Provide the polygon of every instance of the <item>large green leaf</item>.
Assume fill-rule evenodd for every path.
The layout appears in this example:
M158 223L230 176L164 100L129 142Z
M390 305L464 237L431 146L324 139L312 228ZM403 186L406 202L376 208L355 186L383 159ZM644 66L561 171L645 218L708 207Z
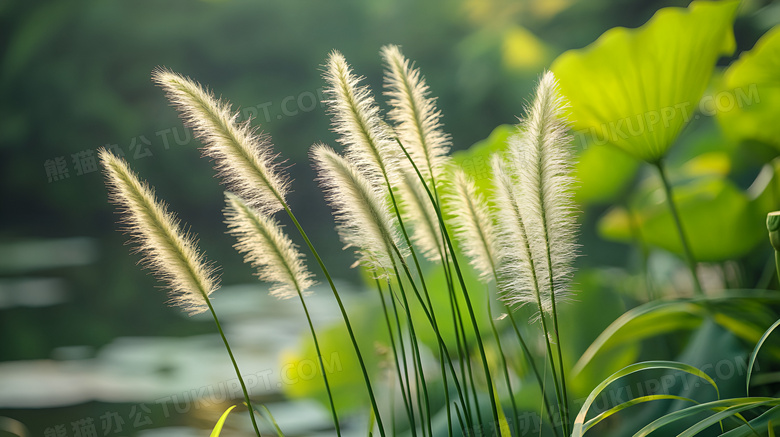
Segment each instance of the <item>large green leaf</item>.
M607 202L614 199L625 191L638 170L640 162L620 149L610 146L593 146L585 148L579 155L574 170L574 176L576 180L575 193L575 201L579 204L584 205Z
M765 192L770 196L775 184L766 184L763 191L755 199L753 193L740 190L732 181L719 176L706 176L683 181L675 186L674 196L692 252L698 261L721 261L743 256L765 239L763 224L769 203L763 196ZM658 181L650 181L634 196L631 206L634 224L627 208L621 207L612 208L600 221L598 228L600 235L609 240L631 242L637 237L632 226L636 226L644 243L680 254L684 252L662 189Z
M594 43L583 49L565 52L553 64L551 69L559 80L562 92L570 101L574 128L591 143L600 144L610 143L645 161L654 162L663 157L684 126L690 119L708 83L715 64L721 55L731 54L735 48L732 24L739 3L734 1L712 2L693 2L689 8L665 8L660 10L644 25L637 29L613 28L606 32Z
M758 41L752 50L744 53L727 70L723 79L723 87L711 97L709 111L717 113L717 118L724 132L729 138L739 141L750 140L759 141L780 148L780 126L777 122L777 117L780 112L780 26L775 26Z
M720 178L701 178L675 188L674 197L680 212L681 219L694 256L700 261L719 261L743 255L751 250L764 237L764 233L751 210L748 197L728 180ZM679 254L683 253L682 246L667 204L660 190L656 190L640 200L635 208L635 217L641 236L645 243ZM602 219L599 225L601 235L609 239L627 241L632 239L626 211L613 210Z
M673 179L681 179L675 185L674 194L685 230L695 257L701 261L722 261L743 256L757 245L765 241L765 219L767 213L777 209L780 202L780 158L765 165L749 188L743 191L724 175L728 166L718 151L701 155L683 164L680 176ZM599 220L598 229L601 236L612 241L631 242L639 236L647 244L682 254L679 236L676 232L660 181L656 178L649 178L632 197L630 214L626 207L615 207Z

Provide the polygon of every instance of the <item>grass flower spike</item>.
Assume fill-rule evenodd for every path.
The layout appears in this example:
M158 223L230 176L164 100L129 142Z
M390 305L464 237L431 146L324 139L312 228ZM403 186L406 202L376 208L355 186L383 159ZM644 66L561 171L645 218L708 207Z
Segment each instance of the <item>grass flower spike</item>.
M557 349L558 371L551 365L563 421L564 431L568 431L568 399L559 330L557 304L568 299L574 260L577 254L575 239L577 228L572 190L573 180L571 175L573 164L572 143L564 115L565 104L559 92L556 80L552 73L546 72L540 79L534 100L528 110L527 118L521 122L519 135L510 139L508 158L509 168L505 168L499 157L494 160L493 165L502 233L502 271L504 278L499 285L504 300L510 304L536 303L544 332L549 356L553 360L551 341L555 341ZM547 323L547 315L551 318L552 326Z
M283 299L295 297L300 293L304 292L313 285L312 275L306 268L303 261L304 257L289 238L282 230L278 222L270 216L265 215L250 207L234 194L226 193L227 206L225 210L226 222L229 229L229 233L237 237L238 242L235 246L237 250L245 255L245 262L250 262L252 266L258 269L258 276L262 280L273 284L270 290L271 295Z
M102 148L99 152L99 157L104 168L112 202L121 208L128 231L134 241L138 243L138 251L144 253L143 264L152 269L156 276L167 284L170 291L170 303L182 308L191 315L210 311L229 356L242 389L253 427L257 437L260 435L248 391L239 368L215 311L209 300L209 296L218 286L213 267L205 262L204 256L197 248L194 238L181 230L178 219L168 211L166 206L157 200L151 187L139 180L123 160Z
M242 198L251 206L264 214L270 214L283 209L289 183L288 178L280 172L268 136L256 132L250 125L251 119L241 123L237 122L238 112L233 112L229 104L218 99L209 91L190 79L165 69L158 69L153 72L153 80L165 90L170 101L178 110L185 123L193 129L196 136L204 143L203 154L214 160L216 169L228 188Z
M498 241L487 202L477 191L474 182L460 169L455 169L452 185L452 193L448 195L446 204L449 208L456 237L460 243L463 250L478 273L481 280L487 283L493 280L496 272L496 265Z
M395 125L395 129L400 141L404 144L428 183L438 180L441 172L449 159L450 137L442 131L440 122L441 114L435 107L435 98L429 97L429 88L421 74L403 55L398 46L389 45L382 48L381 53L387 68L385 76L385 93L389 98L389 103L392 108L388 114Z
M530 303L543 308L549 306L550 296L543 293L538 280L528 236L522 213L521 196L515 180L510 173L505 162L498 156L494 156L492 161L493 181L495 188L494 198L496 203L496 211L498 226L498 259L500 267L499 272L500 281L498 285L501 292L501 297L509 306L513 307Z
M336 217L339 234L346 247L356 247L359 254L361 263L378 277L383 277L393 269L393 260L394 246L401 248L398 232L395 227L395 220L384 198L384 191L374 184L351 162L324 145L314 145L311 154L319 175L319 180Z
M326 102L332 117L332 124L334 132L339 135L338 142L345 146L345 156L352 162L376 185L381 185L394 182L396 174L393 170L399 161L397 146L392 138L390 129L380 117L378 108L368 86L359 85L362 78L355 76L341 53L334 50L329 56L325 69L324 75L327 85L325 92L330 98Z
M570 280L573 273L573 263L577 253L575 239L577 228L572 189L573 181L571 174L573 163L571 140L563 113L565 106L552 73L548 72L542 76L537 88L536 96L528 111L528 117L520 124L520 134L510 139L509 152L509 163L518 188L518 203L528 238L527 242L534 260L534 266L541 290L545 312L551 311L555 300L566 300L570 293Z
M206 262L203 253L198 250L194 238L182 230L178 219L168 211L167 206L156 199L153 189L134 174L123 160L102 148L99 152L99 157L103 165L110 193L111 201L121 209L127 232L131 235L133 242L137 243L137 251L143 254L142 263L153 271L154 275L167 284L171 304L180 307L190 315L204 312L209 309L208 296L219 286L214 267Z

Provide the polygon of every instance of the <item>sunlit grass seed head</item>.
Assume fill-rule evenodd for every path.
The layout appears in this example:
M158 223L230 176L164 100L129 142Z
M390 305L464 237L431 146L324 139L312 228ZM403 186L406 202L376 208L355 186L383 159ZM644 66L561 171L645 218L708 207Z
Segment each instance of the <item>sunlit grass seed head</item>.
M532 265L544 310L549 311L553 296L558 302L567 300L570 296L570 284L574 269L573 264L577 254L576 237L577 233L576 210L573 200L573 178L571 174L574 163L572 140L564 114L566 104L559 93L557 83L552 73L546 72L540 79L534 99L528 108L528 117L520 122L519 134L509 139L508 170L498 161L494 162L495 179L500 200L499 210L506 208L518 215L512 219L518 224L504 224L502 232L523 233L530 259L523 262L523 270ZM504 258L517 260L523 258L504 253ZM508 301L514 301L509 288L505 294ZM511 181L517 185L513 188L503 187ZM504 217L503 222L509 221L510 217ZM504 235L502 240L510 236Z
M122 222L126 225L125 230L131 237L131 242L136 244L136 250L143 255L141 263L151 270L157 278L164 282L169 290L169 304L178 306L191 315L203 312L208 309L207 297L219 286L214 267L206 261L203 253L198 250L195 239L181 228L179 220L168 210L166 205L156 199L153 189L145 182L141 181L129 168L126 162L102 148L99 152L99 157L104 169L111 202L118 206L122 215Z
M331 115L333 131L338 135L338 142L345 147L345 155L375 184L384 183L385 176L392 184L396 180L400 154L399 148L393 139L391 129L381 118L379 109L371 92L367 85L360 85L362 78L355 75L342 54L336 50L329 54L324 70L323 76L327 84L324 93L329 97L325 102Z
M495 213L497 221L496 255L497 254L499 280L497 285L499 289L501 299L513 307L528 304L536 305L541 301L543 309L549 307L550 296L540 287L528 236L522 213L522 199L516 179L512 176L503 159L497 155L493 155L492 166L494 190Z
M494 224L491 218L489 206L485 198L479 193L473 180L462 169L455 169L453 174L451 187L445 198L445 205L450 215L454 230L455 236L462 249L479 275L480 280L487 283L493 280L497 272L498 240Z
M440 262L443 243L441 230L436 212L426 192L422 182L414 171L406 167L400 174L400 180L398 184L398 191L400 195L402 216L405 226L410 225L413 229L411 238L413 243L428 261Z
M430 97L430 91L423 76L403 54L398 46L388 45L380 50L386 66L386 70L384 82L386 95L391 108L388 115L395 124L394 128L399 139L404 145L427 182L430 183L432 177L438 180L447 162L451 142L449 136L442 131L441 114L436 107L434 98Z
M288 192L289 180L279 167L268 136L257 132L251 125L251 119L238 123L239 112L233 111L229 103L216 98L211 92L192 80L169 70L160 68L153 71L153 80L166 91L167 97L179 112L186 125L190 126L203 144L202 153L214 160L215 168L228 189L240 196L251 206L266 214L271 214L282 209Z
M377 277L385 277L393 268L393 259L394 247L398 247L404 257L406 252L400 242L395 220L387 202L384 188L375 184L354 164L325 145L316 145L312 147L311 155L318 173L318 180L326 195L326 199L331 206L336 219L338 232L345 247L354 247L359 256L360 263Z
M270 294L283 299L295 297L313 286L312 274L308 271L304 263L304 256L298 250L287 234L283 232L281 225L271 216L263 214L249 206L240 198L230 193L226 193L226 201L227 205L224 212L229 233L236 237L238 241L234 247L241 253L245 255L244 259L257 269L257 275L261 280L271 283Z

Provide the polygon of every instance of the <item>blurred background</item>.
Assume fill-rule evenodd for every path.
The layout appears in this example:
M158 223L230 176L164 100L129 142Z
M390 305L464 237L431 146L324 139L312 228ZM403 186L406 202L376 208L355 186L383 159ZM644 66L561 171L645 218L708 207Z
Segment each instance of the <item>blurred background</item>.
M498 125L515 123L539 73L562 51L587 45L610 27L638 27L663 6L687 6L688 1L580 0L458 0L414 1L350 0L335 2L221 0L123 1L75 0L68 2L0 1L0 361L0 434L12 431L32 436L205 435L232 398L238 398L232 369L208 317L189 317L165 305L166 297L154 279L136 266L139 256L128 254L96 162L96 149L105 145L123 156L197 235L209 258L221 266L223 288L214 297L245 374L252 375L252 394L270 407L288 435L328 435L328 414L321 405L304 399L288 400L283 391L285 354L298 347L306 327L297 304L271 300L232 247L222 222L223 195L209 162L199 157L199 144L149 78L153 69L162 65L207 85L272 137L276 148L288 161L294 181L290 202L343 285L355 306L362 298L362 281L351 254L342 250L306 155L314 142L335 144L322 103L320 68L330 50L338 49L379 94L383 69L378 52L384 44L398 44L425 74L457 151L487 138ZM595 219L604 211L597 208L583 219L584 265L625 267L628 246L604 241L595 232ZM771 2L749 1L735 28L738 51L748 49L780 16ZM326 293L314 293L315 324L339 320Z

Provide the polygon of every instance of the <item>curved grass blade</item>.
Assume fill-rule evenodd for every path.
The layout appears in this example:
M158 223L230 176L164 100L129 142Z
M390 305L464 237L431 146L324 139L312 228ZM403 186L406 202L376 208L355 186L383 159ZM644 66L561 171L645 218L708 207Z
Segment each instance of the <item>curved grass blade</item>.
M572 431L572 437L582 437L586 431L585 426L585 421L588 411L602 391L613 382L623 377L643 370L660 369L678 370L698 377L706 381L715 388L718 398L720 394L717 384L711 377L702 371L692 366L682 363L670 361L649 361L630 365L614 373L609 377L600 383L590 394L585 401L576 418L574 424Z
M737 416L741 417L740 412L764 405L770 404L770 401L732 407L718 412L715 414L697 423L678 435L678 437L692 437L717 423L722 422L722 420L733 416ZM755 436L760 437L757 432ZM721 433L723 431L721 423Z
M710 307L720 304L728 304L736 300L749 300L754 303L761 302L775 302L780 301L780 293L772 290L729 290L723 294L670 301L656 301L647 303L627 311L606 328L588 348L575 365L572 372L574 376L580 373L595 357L598 353L627 341L633 341L673 331L679 329L688 329L695 328L707 312L702 306ZM735 332L734 328L720 318L717 322L742 338L750 337L741 332ZM632 324L629 332L624 331L628 324Z
M698 325L705 313L701 307L689 301L654 301L634 308L626 312L608 326L585 351L573 368L572 373L576 377L599 352L618 345L626 341L637 341L643 338L686 327L690 327L694 324ZM620 338L623 329L631 325L631 335ZM680 317L687 314L695 317L693 321L690 317Z
M209 437L219 437L225 422L228 416L231 412L237 405L233 405L226 410L224 412L219 419L215 425Z
M750 398L734 398L709 402L690 407L667 414L655 420L644 427L634 434L634 437L642 437L646 436L660 428L676 421L684 419L709 410L717 410L725 409L724 411L735 408L746 407L735 411L722 417L718 415L722 413L721 411L715 414L722 418L728 417L743 410L765 405L780 404L780 399L772 398L763 398L754 397ZM717 422L717 420L709 425L709 426Z
M694 403L695 404L699 404L694 400L680 396L663 394L661 395L649 395L636 398L623 403L601 413L588 421L584 425L584 432L587 432L591 428L611 416L629 407L643 403L658 400L680 400Z
M278 437L284 437L283 433L269 409L265 405L261 405L261 406L265 413L259 412L261 416L269 422L273 426Z
M771 333L780 325L780 320L777 320L762 336L759 340L751 354L747 370L746 383L746 395L749 396L749 392L750 382L752 371L756 358L762 346Z
M756 434L755 429L757 428L761 428L772 425L769 424L774 420L780 418L780 406L776 406L768 410L756 418L750 421L749 423L729 431L721 435L721 437L745 437L752 434Z

